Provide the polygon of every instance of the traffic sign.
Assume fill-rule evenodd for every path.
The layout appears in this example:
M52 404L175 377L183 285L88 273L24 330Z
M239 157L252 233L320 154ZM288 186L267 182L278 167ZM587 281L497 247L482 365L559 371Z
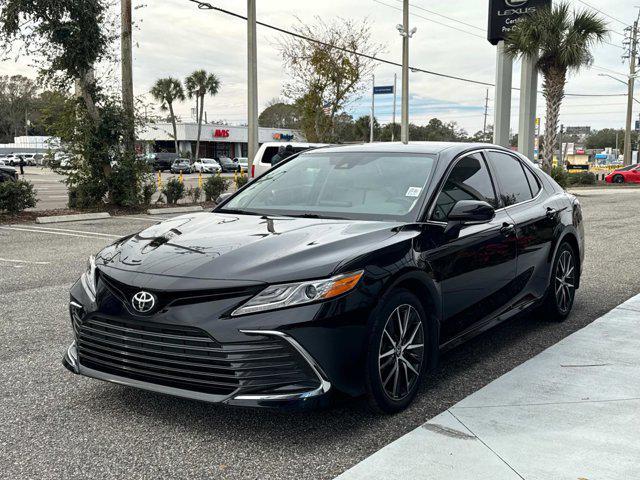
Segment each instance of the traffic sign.
M394 93L394 89L393 85L389 86L374 86L374 87L373 91L374 95L385 94L392 94Z

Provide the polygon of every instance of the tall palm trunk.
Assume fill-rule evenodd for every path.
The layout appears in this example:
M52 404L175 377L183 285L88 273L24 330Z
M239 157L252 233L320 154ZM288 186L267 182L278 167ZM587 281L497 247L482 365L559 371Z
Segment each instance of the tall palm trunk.
M564 95L564 90L566 82L566 70L554 69L544 73L543 95L546 101L546 113L545 134L543 152L543 169L546 173L550 173L553 165L553 157L558 138L558 128L560 109Z
M198 125L197 138L196 146L195 161L199 160L199 151L201 134L201 130L203 118L204 108L204 93L199 99Z
M171 122L172 122L174 140L175 144L175 151L176 155L179 155L179 148L177 136L177 129L176 120L173 108L172 102L167 102L170 113Z

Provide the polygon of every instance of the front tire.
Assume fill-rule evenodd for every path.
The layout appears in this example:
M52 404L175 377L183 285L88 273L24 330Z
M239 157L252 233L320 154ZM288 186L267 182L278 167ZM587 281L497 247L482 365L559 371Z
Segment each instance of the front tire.
M624 183L624 177L621 175L615 175L613 179L613 183L620 184Z
M427 367L428 331L425 312L418 298L407 290L402 289L391 292L383 301L381 305L373 314L373 322L368 344L366 379L367 397L371 407L375 412L391 414L399 412L405 409L411 404L417 393Z
M559 248L553 264L550 282L547 294L544 302L540 311L550 320L560 322L565 320L570 314L574 304L577 282L579 273L576 253L569 243L563 242Z

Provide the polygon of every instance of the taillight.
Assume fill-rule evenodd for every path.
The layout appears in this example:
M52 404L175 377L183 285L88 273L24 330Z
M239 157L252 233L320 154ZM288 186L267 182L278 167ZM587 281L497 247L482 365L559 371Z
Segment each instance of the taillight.
M252 164L251 173L251 178L255 178L255 164Z

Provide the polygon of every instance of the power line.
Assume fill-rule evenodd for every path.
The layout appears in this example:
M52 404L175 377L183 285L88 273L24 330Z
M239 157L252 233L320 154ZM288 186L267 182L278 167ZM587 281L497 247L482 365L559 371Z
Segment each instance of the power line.
M617 18L612 16L601 10L591 5L583 0L576 0L579 2L601 14L611 19L620 23L626 27L630 26L629 24Z
M487 30L478 26L444 15L439 13L425 8L415 4L408 4L412 7L426 12L461 24L484 32ZM396 2L402 3L402 0L396 0Z
M398 67L402 67L401 63L363 53L350 49L330 44L329 43L269 24L257 20L256 24L269 29L310 42L347 53L369 59L373 61ZM454 75L447 74L410 66L411 71L459 81L479 85L491 87L495 87L495 84ZM248 17L213 5L207 2L200 0L186 0L197 5L199 10L213 10L246 21ZM571 97L609 97L626 96L626 94L576 94L568 93L564 96ZM513 90L519 91L521 89L513 86Z
M416 17L460 32L466 34L471 35L478 38L485 39L485 37L444 23L437 21L415 13L413 13L411 17ZM379 0L373 0L374 2L396 10L401 11L403 10L398 7L385 3ZM467 24L463 22L458 22L472 27L477 28L472 25ZM448 16L444 18L449 18ZM457 21L456 19L452 21Z

